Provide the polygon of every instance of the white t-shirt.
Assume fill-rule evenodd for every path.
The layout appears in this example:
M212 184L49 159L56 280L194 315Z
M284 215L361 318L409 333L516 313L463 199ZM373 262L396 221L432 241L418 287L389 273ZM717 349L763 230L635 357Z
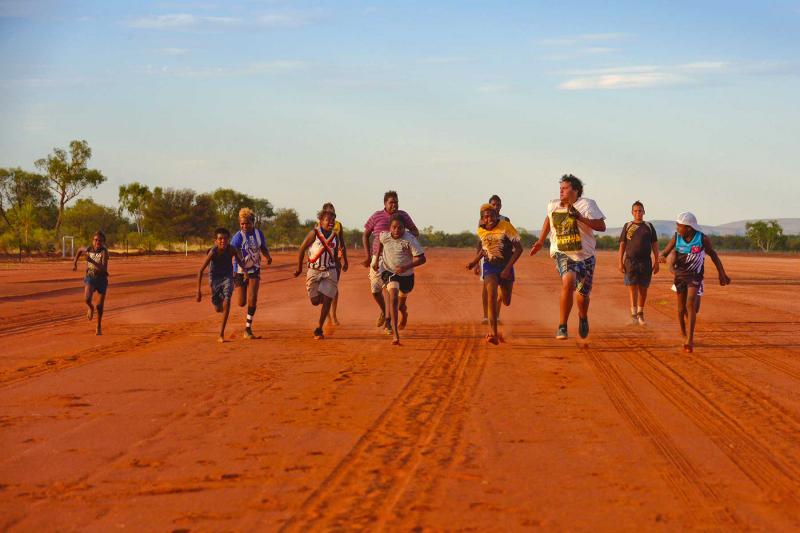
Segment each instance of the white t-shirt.
M379 236L380 242L383 246L383 251L380 260L380 264L379 268L381 272L387 270L394 273L399 266L410 267L401 274L396 274L400 276L409 276L413 275L413 268L411 265L414 257L420 256L424 254L424 250L414 235L406 229L405 233L400 238L396 239L392 237L390 232L381 232Z
M593 256L595 252L596 241L593 230L583 222L579 222L573 217L568 214L567 208L561 206L560 200L556 199L549 202L547 212L550 223L550 255L554 256L557 252L563 253L572 260L581 261ZM581 196L572 206L584 217L595 220L605 218L595 201Z

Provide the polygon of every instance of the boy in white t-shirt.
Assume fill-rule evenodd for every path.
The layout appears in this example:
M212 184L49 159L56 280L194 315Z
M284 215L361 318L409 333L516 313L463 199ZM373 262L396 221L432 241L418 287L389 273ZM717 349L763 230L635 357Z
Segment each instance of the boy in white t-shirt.
M596 242L594 231L606 231L605 217L594 200L582 197L583 187L581 180L569 173L560 179L560 198L549 202L547 212L539 238L532 247L529 255L534 255L542 248L545 238L550 237L550 255L554 260L562 281L562 287L560 301L560 319L556 338L562 340L567 338L567 325L573 302L573 292L577 294L579 321L579 334L584 340L589 334L588 312L589 302L595 266L595 248Z
M389 231L380 233L378 253L379 260L373 267L380 277L385 285L389 298L388 304L390 317L387 317L386 328L387 332L394 335L393 345L400 345L399 330L405 328L408 316L407 305L407 298L414 286L414 268L423 265L426 261L423 249L416 238L411 232L406 230L404 217L396 213L390 219ZM403 315L398 325L398 313Z

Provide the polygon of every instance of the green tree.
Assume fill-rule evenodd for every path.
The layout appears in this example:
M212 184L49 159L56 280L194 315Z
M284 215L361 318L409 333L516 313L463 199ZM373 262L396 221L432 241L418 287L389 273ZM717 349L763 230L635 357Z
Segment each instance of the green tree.
M65 210L63 218L63 228L71 234L78 238L80 243L89 244L95 231L100 230L106 234L109 244L113 243L115 237L121 230L125 229L128 224L119 214L116 210L110 207L98 204L91 199L79 199L71 206Z
M251 207L254 202L254 199L245 194L232 189L220 188L212 192L212 197L216 205L217 211L217 224L223 227L234 230L238 227L238 212L243 207Z
M275 216L265 233L268 242L276 244L293 244L299 241L303 232L303 226L296 210L289 208L280 208L275 212Z
M212 195L206 194L197 195L192 189L164 189L156 187L144 211L144 224L158 237L169 242L186 240L191 237L209 237L217 222L217 213Z
M66 204L80 194L88 187L95 187L107 180L100 171L88 168L88 162L93 152L85 140L72 140L69 146L69 154L66 150L59 148L54 148L53 153L45 158L37 160L35 165L45 173L49 181L48 185L56 197L58 211L54 229L57 237L59 236Z
M144 211L152 195L150 188L137 182L133 182L128 184L120 186L118 198L120 210L129 213L133 219L136 226L137 232L140 236L143 234L144 228L143 222L144 218Z
M49 221L55 209L55 200L47 185L47 178L38 174L28 172L18 168L1 168L0 173L0 217L10 227L12 226L11 219L13 215L12 211L22 209L26 202L30 201L36 212L37 223L43 225Z
M266 221L275 216L275 212L271 203L266 199L256 198L253 199L252 208L255 214L255 223L256 227L262 228Z
M761 220L760 221L750 222L746 223L746 235L753 243L764 252L768 252L780 244L784 239L783 230L776 220L765 221Z

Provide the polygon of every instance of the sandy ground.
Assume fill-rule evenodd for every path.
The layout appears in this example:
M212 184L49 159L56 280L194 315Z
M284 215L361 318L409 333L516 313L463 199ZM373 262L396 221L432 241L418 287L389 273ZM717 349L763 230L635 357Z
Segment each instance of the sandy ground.
M369 295L365 269L359 266L343 276L339 326L322 342L310 338L317 312L307 301L303 280L291 278L292 257L283 255L265 273L254 328L262 340L242 341L244 310L233 310L226 344L215 343L218 321L207 297L197 304L192 296L200 257L113 259L103 338L83 316L81 276L66 263L0 264L0 527L4 530L172 531L289 530L511 531L538 528L550 530L790 530L800 527L800 259L722 256L735 284L721 289L710 261L695 354L681 353L669 275L659 274L652 285L646 327L629 326L626 293L613 254L600 254L592 305L590 346L555 339L558 277L546 255L521 259L511 308L503 310L505 344L495 348L482 340L479 280L464 270L470 252L434 250L418 273L402 347L395 347L374 325L376 308ZM578 332L575 315L569 333Z

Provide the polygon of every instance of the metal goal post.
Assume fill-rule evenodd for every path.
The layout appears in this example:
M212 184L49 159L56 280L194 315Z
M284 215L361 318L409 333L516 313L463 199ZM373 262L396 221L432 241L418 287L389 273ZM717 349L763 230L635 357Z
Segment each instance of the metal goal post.
M62 258L66 258L67 247L66 244L69 240L70 253L69 257L70 259L74 258L75 253L74 246L74 237L65 235L66 236L62 236Z

